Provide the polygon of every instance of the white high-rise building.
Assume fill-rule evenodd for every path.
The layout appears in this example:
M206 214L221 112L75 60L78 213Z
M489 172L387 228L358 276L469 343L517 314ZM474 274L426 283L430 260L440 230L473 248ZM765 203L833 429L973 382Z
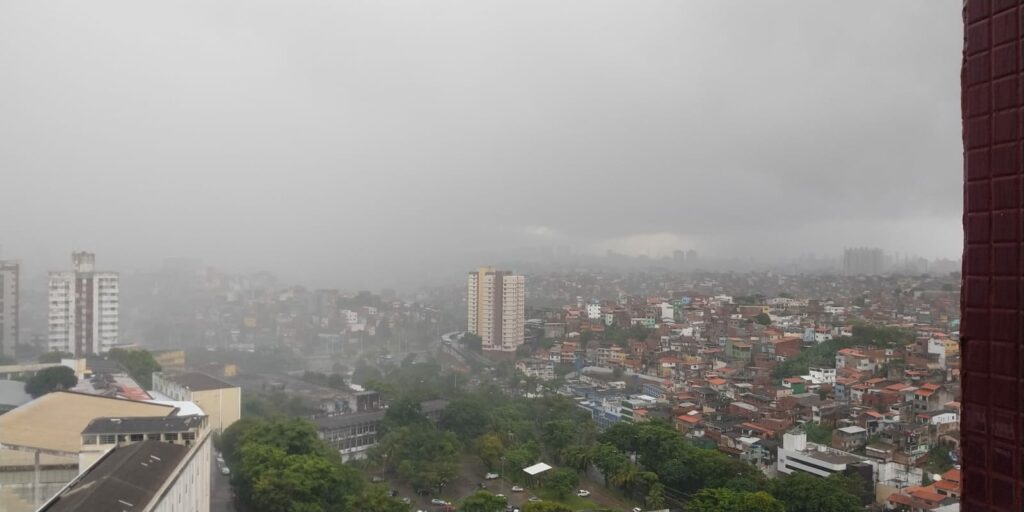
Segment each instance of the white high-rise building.
M77 252L72 254L73 271L49 272L49 329L48 348L52 351L63 351L70 352L79 357L88 354L104 353L118 343L119 324L119 274L112 272L96 272L95 267L95 257L93 253Z
M0 261L0 354L9 357L14 357L15 348L18 343L19 329L19 264L14 261Z
M509 271L503 271L488 267L482 267L468 275L468 331L481 337L483 350L513 352L524 342L525 320L525 277L520 275L514 275Z

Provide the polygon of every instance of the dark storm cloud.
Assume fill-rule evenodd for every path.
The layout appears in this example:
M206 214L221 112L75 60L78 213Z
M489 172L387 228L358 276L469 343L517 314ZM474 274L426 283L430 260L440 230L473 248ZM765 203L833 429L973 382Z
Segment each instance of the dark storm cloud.
M109 266L131 265L168 255L189 255L217 263L343 278L375 276L522 245L573 244L585 250L660 254L682 245L720 256L743 252L772 257L867 244L932 256L958 255L961 170L959 115L960 2L923 0L900 2L583 2L427 2L8 2L0 5L0 173L0 239L6 255L48 266L62 264L73 247L94 249Z

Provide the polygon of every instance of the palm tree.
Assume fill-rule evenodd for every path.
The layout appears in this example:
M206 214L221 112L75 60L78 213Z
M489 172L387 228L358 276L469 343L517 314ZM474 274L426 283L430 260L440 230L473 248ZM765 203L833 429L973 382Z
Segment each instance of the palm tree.
M640 472L637 466L628 462L622 466L611 476L610 480L613 484L627 490L637 479L640 474Z
M592 451L589 447L581 445L572 445L562 449L561 458L567 466L571 467L580 472L585 473L593 463L593 455Z

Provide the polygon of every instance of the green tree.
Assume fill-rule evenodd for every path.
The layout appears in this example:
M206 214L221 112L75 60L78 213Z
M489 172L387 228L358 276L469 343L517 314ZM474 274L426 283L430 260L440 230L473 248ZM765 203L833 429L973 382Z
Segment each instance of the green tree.
M766 492L751 493L719 488L703 489L696 493L686 505L686 511L691 512L785 512L785 505Z
M389 431L393 429L414 425L422 425L429 422L422 412L421 402L412 397L404 396L391 403L386 412L382 424L385 431Z
M71 389L77 384L78 380L72 369L64 366L57 366L43 369L39 371L25 383L25 392L35 398L54 391Z
M579 482L579 477L577 473L571 469L561 468L552 471L545 479L544 486L555 494L559 499L563 499L569 496L576 488Z
M115 348L106 353L108 357L122 365L131 377L146 389L152 389L152 373L161 371L161 366L156 362L151 353L147 350L127 350Z
M410 507L399 500L389 496L386 489L382 486L378 485L372 485L367 487L364 492L350 496L348 500L349 510L361 512L408 512Z
M932 473L941 474L947 471L953 467L952 461L949 457L949 447L937 444L930 449L923 465L923 469Z
M463 499L459 509L460 512L503 512L507 504L507 500L503 497L499 497L491 493L484 491L479 491Z
M379 370L375 367L366 364L362 362L356 366L351 377L352 382L356 384L362 385L370 380L380 380L384 377Z
M359 485L359 475L352 467L331 464L327 459L313 455L284 455L280 449L270 449L275 451L274 458L267 464L253 470L252 492L250 501L254 509L266 512L289 512L295 510L320 511L346 511L348 498L357 492ZM243 448L243 452L250 448L264 448L251 445Z
M237 466L240 459L240 453L239 451L242 437L246 434L248 430L263 422L263 420L252 417L242 417L222 432L217 441L218 448L222 453L228 466Z
M452 479L458 474L460 447L454 434L438 430L428 423L424 425L407 426L389 431L371 451L370 455L373 459L382 461L385 471L396 471L400 479L418 488L438 489L443 481Z
M488 422L487 412L490 408L486 402L474 395L453 399L441 414L440 426L446 430L453 432L461 439L475 439L487 432Z
M482 339L480 336L466 332L461 339L461 342L468 350L479 353L482 352Z
M363 487L362 477L354 468L341 464L337 454L317 438L315 427L305 420L289 419L266 420L251 419L238 422L241 426L235 429L229 428L220 440L227 461L233 461L232 483L240 500L250 509L268 512L300 511L307 512L347 512L350 498L359 494Z
M573 442L576 437L576 422L569 420L554 420L543 423L543 439L545 447L549 453L559 456L561 452Z
M529 502L524 505L523 512L574 512L572 508L558 503L540 501L542 502Z
M651 509L660 509L664 508L666 502L665 495L665 486L659 482L655 482L649 489L645 498L645 505Z
M625 455L621 452L613 445L606 443L599 443L594 447L594 451L592 456L593 464L602 472L605 487L609 486L611 477L617 474L630 464Z
M593 461L592 457L593 451L590 446L580 445L574 445L564 448L561 458L566 465L580 472L584 472L588 470Z
M754 321L760 325L767 326L771 325L772 321L770 316L766 313L762 312L754 317Z
M41 354L38 358L38 363L60 363L61 359L72 358L75 356L70 352L56 351L52 351Z
M474 444L478 454L485 464L489 471L494 470L504 453L504 446L501 438L493 434L485 434L477 439Z
M809 422L804 424L803 429L807 435L807 440L819 444L831 445L833 429L823 425Z
M824 479L799 472L773 481L771 495L785 503L786 512L852 512L862 510L861 505L857 497L852 495L841 485L837 485L838 480L831 477Z

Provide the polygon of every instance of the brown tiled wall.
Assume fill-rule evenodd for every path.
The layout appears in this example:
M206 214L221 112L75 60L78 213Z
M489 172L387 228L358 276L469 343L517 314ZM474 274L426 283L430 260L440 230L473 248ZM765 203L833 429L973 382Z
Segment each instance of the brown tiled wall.
M964 483L963 511L1024 511L1024 408L1021 403L1024 396L1024 349L1022 343L1024 316L1024 224L1022 149L1022 49L1021 26L1024 21L1024 0L967 0L965 4L965 44L962 78L963 139L965 152L964 201L965 252L962 303L963 382L964 386L962 427Z

